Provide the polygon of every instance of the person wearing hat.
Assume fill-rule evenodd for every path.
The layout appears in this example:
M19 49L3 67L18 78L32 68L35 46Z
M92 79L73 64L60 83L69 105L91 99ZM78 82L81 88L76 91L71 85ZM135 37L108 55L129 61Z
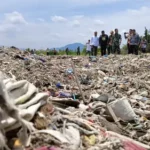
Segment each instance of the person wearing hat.
M109 56L111 52L113 55L113 40L114 32L112 31L111 30L110 35L108 39L108 54Z
M99 41L101 48L101 56L102 56L106 55L106 51L108 42L108 35L104 33L106 32L104 31L102 31L101 34L100 38L99 36Z

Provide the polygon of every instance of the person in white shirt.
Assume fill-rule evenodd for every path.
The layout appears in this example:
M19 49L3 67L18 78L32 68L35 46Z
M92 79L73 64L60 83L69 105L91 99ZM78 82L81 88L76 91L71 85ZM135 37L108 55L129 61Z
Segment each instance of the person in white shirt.
M97 36L97 32L94 32L94 35L91 39L90 46L91 44L92 50L92 56L97 56L97 51L99 44L99 38Z
M90 57L91 53L91 49L90 40L88 40L88 42L86 44L86 56L88 53Z

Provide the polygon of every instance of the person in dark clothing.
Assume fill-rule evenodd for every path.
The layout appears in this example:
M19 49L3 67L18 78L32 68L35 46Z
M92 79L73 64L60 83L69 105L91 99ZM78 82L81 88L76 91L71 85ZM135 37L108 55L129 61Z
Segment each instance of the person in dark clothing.
M102 56L106 55L106 51L108 42L108 35L104 33L106 32L104 31L102 31L101 34L100 38L99 36L99 41L101 48L101 56Z
M34 54L34 50L32 48L31 53L32 54Z
M66 49L66 55L70 54L69 53L69 49L67 47Z
M111 52L113 55L113 43L112 39L113 41L114 32L112 31L111 30L110 35L108 39L108 54L109 56Z
M118 29L115 29L115 33L113 37L113 49L114 53L120 54L120 47L122 39L120 34L118 33Z
M49 56L49 51L48 52L47 50L46 55Z
M49 56L50 55L49 50L49 48L47 48L46 51L46 55Z
M53 55L57 55L57 52L54 47L53 54Z
M80 47L78 47L77 50L77 55L80 55Z
M132 35L133 31L134 30L130 29L128 34L126 31L124 34L125 39L127 39L127 42L128 54L131 54L130 45L130 39Z

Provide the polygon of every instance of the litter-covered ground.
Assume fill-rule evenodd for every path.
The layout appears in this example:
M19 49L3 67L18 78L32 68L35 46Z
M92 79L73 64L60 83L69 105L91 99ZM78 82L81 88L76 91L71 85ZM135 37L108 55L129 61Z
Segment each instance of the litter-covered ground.
M150 91L150 55L148 54L136 56L132 55L118 56L110 55L110 56L94 58L85 57L57 56L39 56L30 54L16 49L6 48L2 48L0 51L0 60L1 78L5 86L4 90L8 95L9 103L17 108L20 116L27 126L24 126L16 120L5 114L1 117L1 132L4 128L5 133L0 133L1 138L5 140L4 137L6 137L6 144L10 149L31 150L116 150L145 150L150 149ZM0 144L1 148L4 145Z

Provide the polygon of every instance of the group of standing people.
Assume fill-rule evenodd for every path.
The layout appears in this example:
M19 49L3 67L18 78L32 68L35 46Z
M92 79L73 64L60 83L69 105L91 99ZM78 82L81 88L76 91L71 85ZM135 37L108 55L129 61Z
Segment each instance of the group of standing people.
M115 31L111 31L109 36L104 32L106 31L101 31L101 34L98 38L98 31L94 32L94 36L86 43L86 55L89 54L87 55L97 56L98 52L98 48L100 45L101 52L101 56L103 56L107 54L120 54L121 52L120 46L122 41L121 33L120 35L118 29L113 30ZM142 40L139 35L140 34L137 34L135 29L130 29L129 32L125 32L124 35L125 39L127 39L127 44L128 54L133 54L138 55L139 47L143 53L146 53L147 43L146 39L143 38ZM80 55L80 47L77 47L76 52L77 55ZM69 50L70 49L66 48L66 55L69 55ZM57 52L54 48L53 53L55 56L57 53ZM47 50L47 56L49 52Z
M143 38L143 39L140 38L138 34L137 34L135 29L131 29L130 28L129 33L124 32L126 33L124 33L125 39L127 39L127 42L128 54L133 54L138 55L139 47L143 53L146 53L147 43L146 39Z
M120 51L120 47L122 40L121 33L120 35L118 29L115 29L115 31L111 31L109 37L106 33L105 35L105 31L102 31L100 36L98 38L98 33L96 32L94 32L94 36L86 43L86 54L92 55L93 56L97 56L98 50L99 45L101 48L101 56L103 56L107 54L120 54L121 50ZM130 29L128 34L126 31L124 34L126 40L127 38L127 42L128 54L133 54L138 55L138 48L140 47L143 53L146 52L146 48L147 44L146 40L144 39L141 40L138 34L137 34L135 29Z
M103 56L107 54L107 50L108 52L108 56L111 52L113 54L115 53L120 54L120 47L122 40L122 38L118 31L118 29L115 29L115 33L112 31L111 30L109 37L106 33L105 35L105 31L102 31L100 36L98 38L98 33L96 32L94 32L94 36L90 39L92 40L88 40L87 47L87 52L88 54L93 56L97 56L98 50L99 45L101 48L101 56Z

